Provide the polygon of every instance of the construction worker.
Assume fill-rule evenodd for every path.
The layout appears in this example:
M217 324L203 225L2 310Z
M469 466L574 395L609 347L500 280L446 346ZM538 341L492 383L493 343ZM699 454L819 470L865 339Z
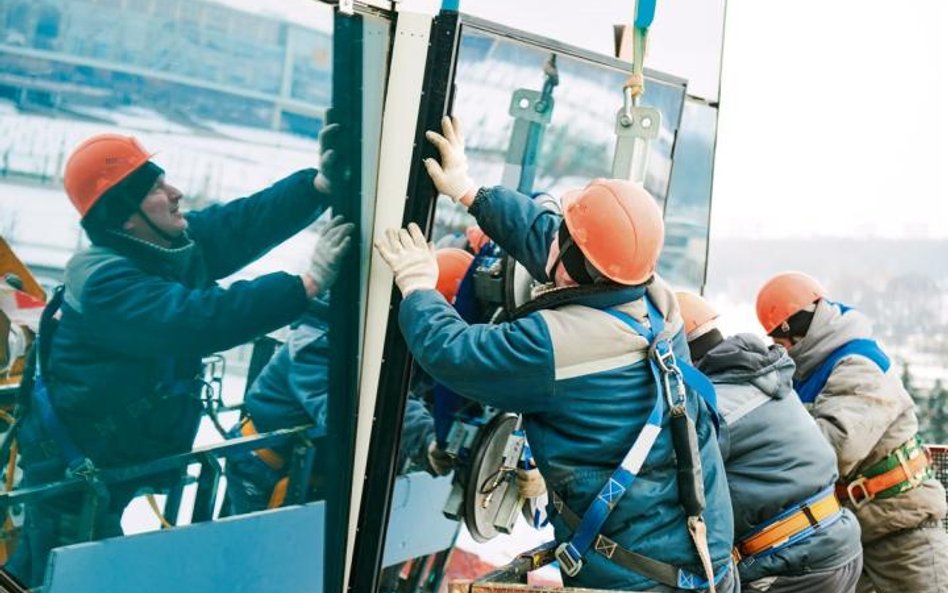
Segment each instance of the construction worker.
M468 176L462 136L456 121L442 120L443 135L430 131L426 135L440 151L441 165L431 158L424 163L438 190L469 209L480 227L538 280L555 282L561 288L534 302L532 311L508 323L468 325L434 288L438 277L437 261L416 224L401 230L389 229L375 247L392 269L403 298L399 313L401 329L417 362L438 382L467 398L524 415L525 431L538 467L550 490L559 565L568 586L635 591L734 591L737 583L730 560L733 525L724 471L709 407L676 373L687 373L688 354L674 293L654 273L664 235L661 213L654 199L639 185L624 181L598 179L564 196L563 217L510 189L479 187Z
M329 375L328 302L323 298L317 298L248 390L244 403L245 418L228 435L234 438L310 424L325 426L326 422ZM277 449L262 449L229 457L226 467L227 485L232 514L239 514L281 506L285 497L289 446ZM405 468L409 462L426 465L429 473L443 475L450 471L453 460L436 447L434 432L434 422L424 401L415 393L407 401L397 468ZM461 249L445 248L438 251L436 255L441 265L437 288L449 301L453 301L459 284L474 257Z
M781 346L768 346L755 334L739 334L725 338L717 326L718 313L703 299L694 293L678 292L677 296L694 365L714 382L721 420L721 443L735 520L735 549L742 591L778 593L799 592L853 593L863 566L859 524L850 510L841 507L833 490L838 477L835 454L797 397L791 384L795 365Z
M767 280L757 296L756 308L759 321L775 342L785 347L796 364L793 384L802 401L808 406L822 433L836 452L840 478L836 491L843 504L854 510L862 529L864 568L857 590L883 593L908 592L919 593L948 591L948 538L941 523L946 514L945 490L933 475L931 465L917 433L918 423L912 402L889 358L873 338L871 323L861 312L829 299L823 286L815 279L800 272L786 272Z
M237 346L289 323L303 314L315 296L334 282L353 227L338 220L311 258L307 271L300 276L277 272L222 288L214 281L232 274L308 225L327 205L333 152L324 144L323 158L328 167L299 171L252 196L185 214L181 208L182 193L166 181L163 171L134 137L103 133L85 140L73 151L65 167L64 186L93 245L73 256L65 269L65 288L48 304L40 330L39 370L19 436L24 488L52 482L71 476L94 476L94 468L128 466L187 451L192 445L202 409L199 390L202 356ZM27 585L40 584L50 549L85 539L121 535L121 512L141 486L166 487L180 475L179 471L131 483L113 484L107 490L108 508L91 532L78 533L84 493L67 494L27 505L23 540L6 568ZM58 307L61 316L53 334L52 315Z

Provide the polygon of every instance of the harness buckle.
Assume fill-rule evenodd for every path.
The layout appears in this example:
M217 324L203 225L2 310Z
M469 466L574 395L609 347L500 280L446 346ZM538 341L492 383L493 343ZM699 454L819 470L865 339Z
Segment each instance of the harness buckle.
M901 467L906 475L906 479L909 483L910 488L915 488L925 480L926 476L924 471L913 474L912 470L909 465L910 458L905 453L904 448L900 447L895 452L896 457L899 462ZM913 458L918 455L911 457Z
M73 467L67 469L66 474L69 477L73 477L80 478L87 481L92 481L96 479L97 469L92 461L88 457L84 457Z
M847 495L854 508L858 509L870 502L876 497L871 493L866 486L866 478L863 476L853 481L846 486ZM856 495L856 491L861 491L863 496L862 500L857 500Z
M574 577L579 574L584 564L581 556L571 542L564 542L557 547L553 555L559 563L561 570L569 576Z

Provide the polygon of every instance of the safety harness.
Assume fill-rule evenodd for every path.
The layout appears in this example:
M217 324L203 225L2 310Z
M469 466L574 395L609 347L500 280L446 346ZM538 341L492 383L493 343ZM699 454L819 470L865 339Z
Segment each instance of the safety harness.
M276 472L281 472L286 466L286 461L285 457L273 449L267 448L253 450L253 454L272 470ZM269 509L281 507L285 501L287 495L289 480L289 476L285 475L278 480L274 486L267 507ZM240 433L242 437L248 437L260 434L257 430L250 417L246 417L240 424Z
M807 538L837 521L842 515L841 507L834 491L834 487L830 486L759 525L735 544L732 553L734 561L749 564L758 559L766 557Z
M71 437L53 407L45 381L52 339L58 323L55 317L62 305L64 298L65 287L61 285L55 289L52 297L45 307L41 316L38 334L36 338L37 355L32 389L30 395L30 405L48 435L57 446L60 456L66 467L65 476L70 477L78 477L86 481L94 498L96 507L102 508L108 505L110 495L107 485L99 479L97 469L91 459L84 455Z
M571 538L558 546L555 555L564 573L575 577L583 567L583 559L591 547L598 553L617 564L665 585L689 590L708 589L712 592L731 567L729 562L715 574L711 561L706 528L702 514L705 507L705 497L697 435L695 425L686 410L686 386L692 388L705 400L712 411L716 408L714 388L710 381L692 366L677 361L665 330L664 318L646 294L649 328L618 309L602 309L622 322L649 342L648 359L656 387L654 404L648 419L621 463L601 489L591 505L581 518L566 506L560 497L553 493L554 506L573 533ZM631 486L661 432L665 401L669 408L672 439L678 466L678 482L679 500L688 515L688 528L704 570L703 577L669 564L629 551L600 533L608 517Z
M929 454L920 439L917 435L874 464L850 481L837 483L836 492L841 501L849 501L856 510L875 499L884 499L893 497L915 488L927 480L932 479L934 475Z
M912 489L934 476L929 457L919 438L917 434L908 441L849 481L838 481L835 495L844 502L848 501L856 510L874 499L890 498ZM875 341L870 339L856 339L843 344L829 355L803 380L794 382L794 387L804 403L812 403L822 391L834 368L842 358L853 355L861 356L870 360L885 374L889 369L892 363ZM844 305L839 305L843 313L850 309Z

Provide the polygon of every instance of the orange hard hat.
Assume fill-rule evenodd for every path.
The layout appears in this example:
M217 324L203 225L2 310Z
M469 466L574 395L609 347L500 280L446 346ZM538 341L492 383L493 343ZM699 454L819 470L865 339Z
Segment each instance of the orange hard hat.
M448 302L453 304L461 282L474 259L473 255L464 250L456 248L441 248L435 253L439 269L439 273L436 288L445 298Z
M806 274L799 272L784 272L773 277L765 283L758 293L756 303L756 310L758 318L766 333L769 334L792 316L826 295L826 290L818 281Z
M588 261L605 276L620 284L637 285L646 282L654 274L664 239L664 225L661 211L655 200L640 184L618 179L594 179L584 189L567 192L562 199L565 222L571 236Z
M481 228L476 225L468 226L465 232L466 238L471 248L475 253L479 253L482 248L491 240Z
M699 295L689 292L680 291L676 292L676 296L682 318L684 322L684 327L686 336L690 336L694 331L714 320L718 318L719 314L714 310L708 302Z
M94 136L86 140L74 149L65 166L64 184L67 195L82 217L86 215L104 194L149 160L150 156L134 137L108 133Z

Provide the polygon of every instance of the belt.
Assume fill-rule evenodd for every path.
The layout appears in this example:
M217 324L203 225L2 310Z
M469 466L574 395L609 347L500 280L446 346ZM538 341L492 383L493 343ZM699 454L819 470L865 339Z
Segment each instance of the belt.
M284 457L272 449L264 448L252 451L256 456L273 470L278 471L282 470L286 463ZM245 437L254 436L259 434L249 416L241 422L240 429L241 436Z
M707 588L706 580L697 575L672 565L629 550L604 535L598 534L591 549L616 564L659 583L675 588L702 589ZM555 492L550 492L554 507L570 530L575 531L581 522L580 517L571 510ZM716 571L715 580L718 584L732 564L728 563Z
M919 438L916 436L897 448L885 458L872 465L863 473L848 483L840 482L836 485L837 496L844 502L848 501L857 509L875 499L883 499L895 496L912 489L933 476L929 454L922 444Z
M751 535L745 537L735 545L731 555L735 561L773 551L804 539L819 529L836 520L842 510L832 487L818 493L806 501L784 512L767 522L755 527Z

